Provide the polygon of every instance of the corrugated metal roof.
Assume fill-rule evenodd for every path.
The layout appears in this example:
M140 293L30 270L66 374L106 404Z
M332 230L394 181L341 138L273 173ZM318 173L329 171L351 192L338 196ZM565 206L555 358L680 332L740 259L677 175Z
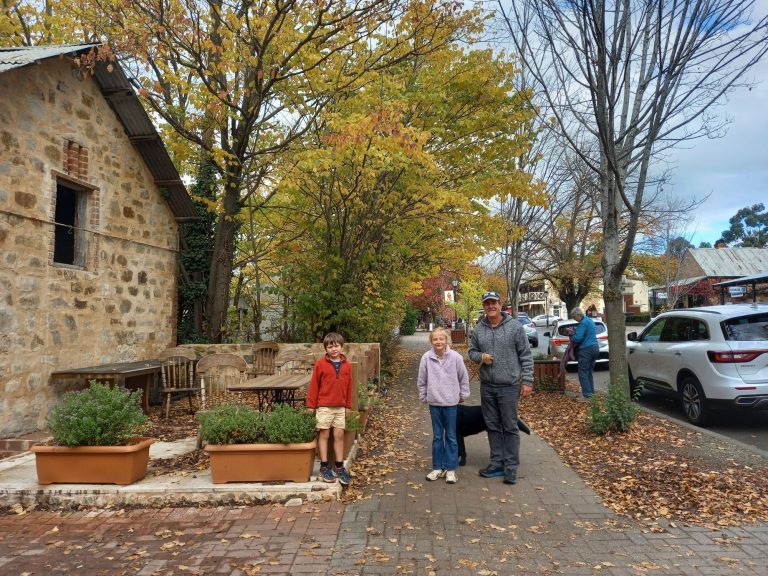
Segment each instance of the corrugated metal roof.
M0 48L0 73L4 72L8 70L29 65L44 59L87 50L100 44L63 44L65 45L45 46L32 46Z
M706 276L731 277L737 277L754 275L768 270L768 249L762 248L691 248L687 252L698 264Z
M108 63L98 62L95 69L94 78L105 99L123 125L126 134L139 152L158 186L166 192L166 199L177 221L193 220L198 218L196 207L192 201L161 139L148 115L142 106L127 77L117 62L111 63L111 72ZM0 48L0 73L10 69L32 64L43 59L90 50L99 44L79 44L73 45L44 46L11 48Z
M768 282L768 268L766 270L760 273L748 276L746 276L733 280L713 284L713 286L718 287L722 287L735 286L747 283L753 283Z

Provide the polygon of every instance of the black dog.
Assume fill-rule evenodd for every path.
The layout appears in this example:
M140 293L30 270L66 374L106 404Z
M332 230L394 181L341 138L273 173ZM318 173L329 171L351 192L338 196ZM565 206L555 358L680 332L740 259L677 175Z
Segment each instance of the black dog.
M487 430L480 405L472 405L458 404L457 415L457 438L459 454L459 466L466 466L466 452L464 438L470 435L476 434ZM518 419L518 426L519 430L530 435L530 428L522 419Z

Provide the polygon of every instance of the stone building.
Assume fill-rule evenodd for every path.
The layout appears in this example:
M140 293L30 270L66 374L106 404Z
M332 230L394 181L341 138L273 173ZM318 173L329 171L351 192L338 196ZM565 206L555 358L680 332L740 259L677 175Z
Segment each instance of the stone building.
M157 133L118 63L90 61L93 68L84 67L96 44L0 49L0 322L0 436L12 436L44 427L46 414L62 393L62 387L50 377L52 371L112 362L154 358L164 348L175 343L180 222L196 218L195 208Z

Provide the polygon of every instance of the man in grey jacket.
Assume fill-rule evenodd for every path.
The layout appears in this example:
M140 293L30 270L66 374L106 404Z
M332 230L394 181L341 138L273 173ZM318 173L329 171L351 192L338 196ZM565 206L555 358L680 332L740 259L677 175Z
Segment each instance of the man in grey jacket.
M524 329L518 321L501 310L500 296L495 292L485 292L482 299L485 316L481 319L471 336L469 356L472 361L480 363L481 397L481 407L486 424L490 448L490 464L479 471L480 475L487 478L503 476L505 484L516 484L519 455L518 403L520 397L532 393L533 377L533 358Z

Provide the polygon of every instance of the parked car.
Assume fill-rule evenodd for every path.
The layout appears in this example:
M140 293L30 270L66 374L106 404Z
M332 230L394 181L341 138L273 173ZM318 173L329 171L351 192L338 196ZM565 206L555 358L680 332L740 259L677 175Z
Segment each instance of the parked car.
M678 397L687 418L691 423L702 426L711 420L713 410L720 408L734 408L768 410L768 304L751 305L732 304L669 311L661 314L639 333L629 332L627 345L630 388L636 390L649 389Z
M538 347L538 333L535 324L525 315L518 314L518 321L520 322L524 329L529 342L529 345L533 348Z
M550 341L548 349L548 354L559 359L563 357L570 341L571 332L576 329L577 321L568 319L570 320L560 320L554 328L552 332L545 332L544 336L550 336ZM601 367L607 367L609 359L608 334L606 324L600 320L593 320L595 324L596 334L599 347L599 355L596 364ZM569 361L567 366L577 366L577 361Z
M547 314L543 314L533 317L532 320L536 326L554 326L561 319L557 316Z

